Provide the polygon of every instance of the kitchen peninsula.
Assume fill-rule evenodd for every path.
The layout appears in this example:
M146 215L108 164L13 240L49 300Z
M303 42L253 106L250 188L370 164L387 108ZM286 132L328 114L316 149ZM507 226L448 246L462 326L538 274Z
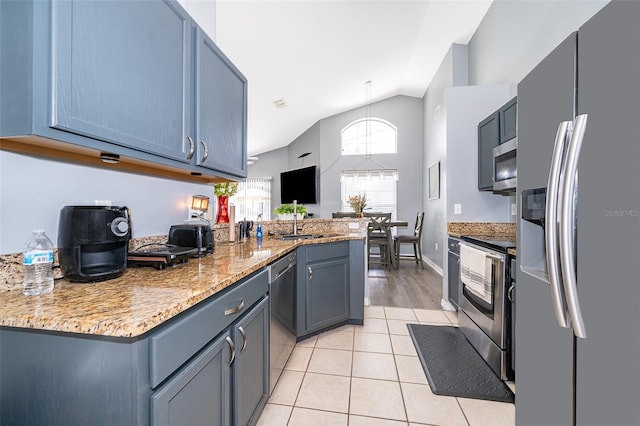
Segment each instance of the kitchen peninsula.
M19 289L0 292L3 314L0 320L0 423L168 424L182 421L180 414L214 415L221 424L245 423L245 419L256 419L267 397L267 391L260 389L257 371L265 378L269 374L253 360L268 360L268 286L266 266L290 252L312 246L345 245L349 250L349 322L362 323L364 305L364 236L346 233L311 239L282 240L278 237L266 237L260 242L253 238L241 243L217 242L214 254L163 270L145 267L128 269L122 277L98 283L82 284L59 281L52 293L36 297L24 297ZM257 387L258 401L245 408L245 392L251 393ZM170 406L176 394L187 406Z

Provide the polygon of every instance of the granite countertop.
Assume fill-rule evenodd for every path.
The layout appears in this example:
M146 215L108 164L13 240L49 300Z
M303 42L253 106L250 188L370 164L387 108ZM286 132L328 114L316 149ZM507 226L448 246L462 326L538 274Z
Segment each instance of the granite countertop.
M23 295L20 287L0 292L0 304L2 308L0 326L14 327L127 338L139 336L256 271L303 244L313 244L363 238L359 235L344 234L325 238L287 241L265 237L259 246L254 238L242 243L217 243L214 253L202 258L192 258L186 263L160 270L149 267L128 268L120 278L94 283L72 283L65 280L56 281L54 291L48 294L28 297Z
M463 236L467 236L487 240L498 240L516 242L516 223L472 222L449 222L447 225L447 232L449 236L459 238ZM516 248L508 248L507 253L514 256L517 254Z

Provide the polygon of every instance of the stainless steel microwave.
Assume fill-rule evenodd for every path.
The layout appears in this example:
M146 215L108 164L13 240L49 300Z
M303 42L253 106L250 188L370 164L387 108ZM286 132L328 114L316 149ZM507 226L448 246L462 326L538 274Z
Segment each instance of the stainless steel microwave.
M493 191L499 193L514 193L516 190L517 174L517 164L516 160L517 146L517 137L510 140L499 145L493 149Z

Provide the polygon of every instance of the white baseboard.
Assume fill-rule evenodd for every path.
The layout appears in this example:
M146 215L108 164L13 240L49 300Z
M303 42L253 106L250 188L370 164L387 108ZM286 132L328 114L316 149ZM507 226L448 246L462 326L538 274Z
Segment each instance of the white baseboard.
M456 308L448 301L444 299L441 299L441 306L443 310L448 311L456 311Z
M423 257L423 262L430 266L433 269L441 276L443 276L443 269L429 259L425 257Z

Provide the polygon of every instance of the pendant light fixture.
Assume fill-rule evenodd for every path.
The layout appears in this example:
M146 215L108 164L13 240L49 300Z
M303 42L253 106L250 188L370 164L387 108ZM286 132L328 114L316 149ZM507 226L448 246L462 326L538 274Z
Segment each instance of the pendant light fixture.
M371 156L371 80L365 82L365 158L370 160Z

